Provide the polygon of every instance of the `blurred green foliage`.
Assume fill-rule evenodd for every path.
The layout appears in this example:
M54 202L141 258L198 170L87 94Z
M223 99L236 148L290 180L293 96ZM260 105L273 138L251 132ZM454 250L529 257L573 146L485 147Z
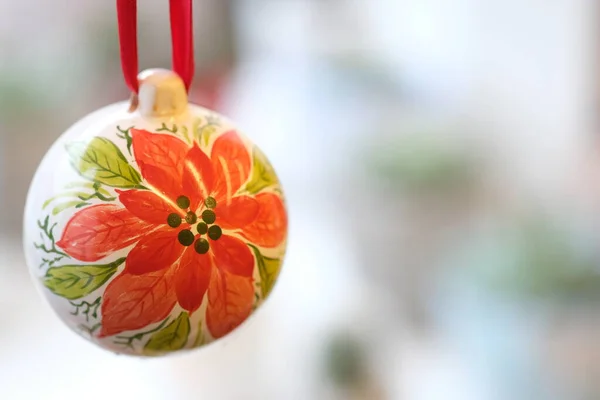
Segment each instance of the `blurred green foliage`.
M473 262L477 274L487 286L498 292L504 293L516 298L526 298L542 300L557 300L562 302L600 300L600 271L598 267L598 258L594 251L581 244L588 243L588 239L570 230L558 221L536 216L528 216L502 232L481 248L484 252L484 257L477 257ZM482 243L474 243L471 247L477 247Z
M21 68L13 68L0 71L0 119L5 122L20 120L30 112L42 108L45 102L43 96L38 96L38 92L35 87L28 82L27 77Z
M364 348L360 342L347 334L347 333L334 335L329 341L325 353L325 367L326 373L333 383L340 387L350 387L358 385L364 380L366 371L366 361Z
M473 162L468 154L444 143L437 141L426 135L414 135L407 137L403 137L392 142L386 142L376 145L372 150L367 161L367 168L369 173L378 179L388 183L394 188L412 191L440 192L468 186L474 179L474 169Z
M95 18L85 33L87 35L90 49L89 56L91 63L97 69L111 71L120 71L120 56L118 32L115 19L113 15L103 15L102 18Z

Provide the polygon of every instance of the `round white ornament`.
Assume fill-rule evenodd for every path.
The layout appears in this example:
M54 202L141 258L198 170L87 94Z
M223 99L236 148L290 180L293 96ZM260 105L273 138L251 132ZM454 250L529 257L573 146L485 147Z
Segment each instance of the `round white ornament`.
M175 73L165 70L150 70L140 74L139 105L131 112L129 102L118 103L92 113L75 124L57 140L41 162L29 190L24 218L24 244L27 263L34 280L56 313L69 327L102 347L118 353L138 355L159 355L201 346L226 335L243 323L268 296L277 278L286 247L287 217L280 183L266 157L225 118L209 110L188 104L184 84Z

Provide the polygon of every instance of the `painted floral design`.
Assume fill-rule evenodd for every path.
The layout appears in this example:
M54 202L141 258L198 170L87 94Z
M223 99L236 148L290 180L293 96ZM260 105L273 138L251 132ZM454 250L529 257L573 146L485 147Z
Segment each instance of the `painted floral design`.
M101 304L101 324L98 337L107 337L141 329L168 318L177 306L183 310L178 318L165 328L174 332L190 324L186 317L196 312L205 313L204 322L213 338L222 337L242 323L251 314L255 300L255 270L259 270L263 292L270 290L269 262L278 261L262 256L259 249L279 248L286 240L287 218L281 195L275 190L263 190L269 183L257 185L255 177L265 173L265 165L234 130L223 133L209 146L200 147L197 140L185 141L174 135L131 128L127 133L134 163L130 163L109 139L97 138L81 149L74 145L69 151L78 155L71 160L74 167L82 176L115 189L115 196L97 204L86 204L68 220L56 245L69 257L87 263L95 263L120 250L131 247L127 257L108 264L54 267L48 270L45 284L55 293L70 299L76 299L107 282ZM70 282L71 277L83 273L89 278ZM112 279L119 266L124 263L124 269ZM118 156L110 158L106 156L107 151Z

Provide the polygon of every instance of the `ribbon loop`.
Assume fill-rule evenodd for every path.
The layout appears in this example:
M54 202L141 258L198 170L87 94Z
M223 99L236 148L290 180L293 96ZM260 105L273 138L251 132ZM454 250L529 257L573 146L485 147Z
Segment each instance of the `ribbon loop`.
M170 18L172 41L172 57L173 69L183 80L187 91L189 89L194 73L193 31L192 14L192 0L170 0ZM138 76L137 21L137 0L116 0L121 62L125 82L132 92L137 94L139 90Z

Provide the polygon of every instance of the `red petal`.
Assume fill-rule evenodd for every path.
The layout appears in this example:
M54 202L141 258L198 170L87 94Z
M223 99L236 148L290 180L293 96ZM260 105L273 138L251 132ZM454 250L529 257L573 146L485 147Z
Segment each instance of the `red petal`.
M231 230L240 229L244 227L255 220L259 211L259 204L256 199L248 196L237 196L232 198L229 204L223 203L222 205L218 203L215 212L218 218L217 222L221 228Z
M264 193L256 196L259 206L259 212L254 222L246 226L241 232L242 236L257 245L267 247L276 247L284 240L287 234L287 214L282 200L278 195L271 193Z
M210 281L212 266L210 254L201 255L196 252L193 247L189 247L181 259L178 270L175 277L175 288L179 305L191 314L200 307Z
M78 211L67 223L62 233L62 237L56 244L72 257L79 260L91 262L96 261L116 251L131 245L137 241L151 229L155 228L155 225L142 221L126 209L116 205L108 204L100 204L91 206Z
M144 130L131 129L131 133L135 158L142 175L150 185L157 189L171 199L176 199L181 194L182 163L188 150L188 146L178 138L168 135L152 133Z
M190 209L195 210L198 206L199 202L201 198L205 198L211 193L213 189L214 173L212 165L209 159L203 151L195 144L186 155L183 167L183 185L184 193L190 198L191 202Z
M229 131L218 138L215 142L212 149L211 158L215 172L215 196L217 200L224 199L229 201L238 190L248 179L251 167L251 158L247 148L236 131Z
M179 230L168 227L158 231L148 234L142 238L130 252L127 256L125 271L131 274L138 275L160 270L172 266L181 256L184 250L184 246L179 243L178 238Z
M107 287L102 300L102 325L99 337L111 336L126 331L141 329L151 324L162 320L167 317L175 305L176 297L172 287L172 272L167 269L142 275L133 275L126 273L122 273L113 280Z
M132 190L124 191L116 190L119 195L119 199L128 210L137 217L148 222L155 224L166 224L168 215L172 213L177 213L181 215L180 211L170 200L162 198L153 192L144 190Z
M254 289L252 277L242 277L229 274L226 272L214 269L212 274L211 283L208 292L208 305L206 313L206 320L208 328L213 337L218 338L224 336L233 330L246 320L251 313L254 299Z
M214 262L216 267L235 275L251 277L253 273L255 262L253 255L247 245L239 239L227 235L223 235L217 240L210 240L210 247L214 255Z

